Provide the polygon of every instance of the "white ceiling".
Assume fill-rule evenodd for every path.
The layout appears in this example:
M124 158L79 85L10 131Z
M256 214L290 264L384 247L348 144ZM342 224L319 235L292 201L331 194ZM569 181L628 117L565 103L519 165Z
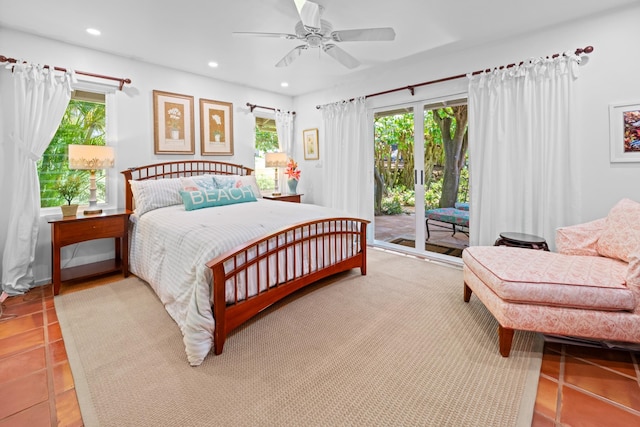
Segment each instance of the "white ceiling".
M360 71L417 54L423 57L440 52L444 49L459 49L482 44L615 9L638 0L444 0L314 0L324 7L323 18L332 24L334 30L393 26L397 34L394 42L342 42L339 46L363 63L351 71L317 49L308 49L287 68L275 68L275 63L301 42L277 38L261 38L233 35L232 32L257 32L294 33L294 28L299 19L293 0L56 0L0 0L0 26L27 32L94 49L270 91L294 96L334 86L342 80L354 78ZM98 37L89 35L84 30L89 27L98 28L103 34ZM219 67L214 69L206 65L210 61L218 61ZM0 52L7 56L19 56L21 52ZM280 86L284 80L289 83L288 89Z

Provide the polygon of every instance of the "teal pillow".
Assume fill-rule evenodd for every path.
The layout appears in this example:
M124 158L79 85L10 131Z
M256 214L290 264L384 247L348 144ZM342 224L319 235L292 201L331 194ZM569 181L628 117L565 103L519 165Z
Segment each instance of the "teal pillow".
M180 191L181 196L185 207L187 211L210 207L220 206L238 203L257 201L250 186L244 186L237 188L219 189L192 191Z

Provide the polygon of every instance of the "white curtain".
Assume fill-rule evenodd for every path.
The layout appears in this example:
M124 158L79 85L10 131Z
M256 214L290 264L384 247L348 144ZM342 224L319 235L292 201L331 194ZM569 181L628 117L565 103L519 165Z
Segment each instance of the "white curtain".
M294 128L293 120L294 118L294 113L277 110L275 116L276 130L280 151L286 153L289 158L294 158L293 148ZM282 192L286 185L286 180L282 179L284 170L284 168L279 168L278 171L279 187L278 191Z
M576 223L579 219L578 166L576 159L580 147L574 136L574 94L580 58L572 54L565 54L554 59L542 58L528 61L522 65L469 77L469 144L470 198L470 245L492 245L501 231L518 232L544 237L553 249L555 230L558 226Z
M33 266L40 216L40 191L36 164L48 146L58 127L70 100L72 72L61 73L46 69L40 65L22 63L13 65L13 96L3 95L0 106L4 109L13 109L13 123L4 123L5 131L1 136L8 139L1 144L11 147L3 151L11 154L2 158L2 171L4 175L0 182L11 183L8 198L4 203L8 211L8 222L1 225L6 228L6 239L2 259L2 290L10 295L22 294L34 285Z
M361 97L349 102L341 102L322 106L324 129L324 139L323 199L325 206L342 210L349 215L372 220L373 206L372 201L373 187L372 182L373 146L372 131L367 113L365 98Z

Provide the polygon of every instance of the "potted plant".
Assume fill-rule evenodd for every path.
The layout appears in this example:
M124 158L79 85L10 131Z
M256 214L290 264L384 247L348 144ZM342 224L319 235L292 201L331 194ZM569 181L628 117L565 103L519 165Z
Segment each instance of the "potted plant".
M77 197L81 192L82 182L78 175L69 175L65 178L61 179L57 182L56 189L59 193L67 202L67 204L61 206L62 213L64 217L69 216L75 216L77 212L78 204L72 204L73 199Z

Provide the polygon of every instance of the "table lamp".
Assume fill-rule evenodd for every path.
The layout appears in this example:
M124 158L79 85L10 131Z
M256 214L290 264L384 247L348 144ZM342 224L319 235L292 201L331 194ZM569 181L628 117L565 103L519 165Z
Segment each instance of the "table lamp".
M106 169L114 166L114 152L113 147L92 145L68 145L69 161L69 169L90 170L90 191L89 206L84 212L85 215L90 214L97 214L102 213L102 209L97 207L96 192L96 178L95 173L97 169Z
M275 190L273 195L280 195L278 181L278 167L286 167L288 160L288 155L284 152L276 152L274 153L266 153L265 158L265 167L271 167L275 168Z

